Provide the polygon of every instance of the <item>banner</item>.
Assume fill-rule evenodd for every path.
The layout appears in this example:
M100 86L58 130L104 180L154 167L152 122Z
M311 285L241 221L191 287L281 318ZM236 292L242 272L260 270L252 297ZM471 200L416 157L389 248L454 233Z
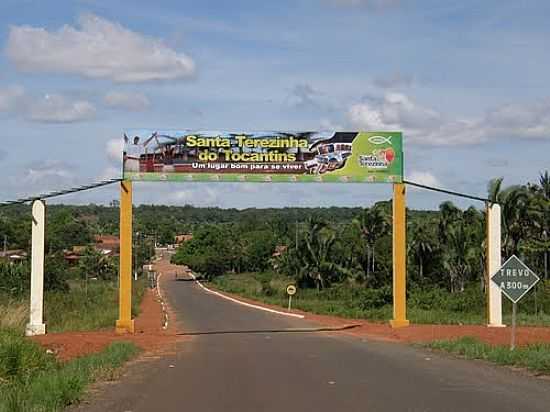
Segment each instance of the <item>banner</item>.
M124 132L123 179L138 181L204 181L249 182L369 182L401 183L403 178L402 132L245 132L178 130L149 130L137 129Z

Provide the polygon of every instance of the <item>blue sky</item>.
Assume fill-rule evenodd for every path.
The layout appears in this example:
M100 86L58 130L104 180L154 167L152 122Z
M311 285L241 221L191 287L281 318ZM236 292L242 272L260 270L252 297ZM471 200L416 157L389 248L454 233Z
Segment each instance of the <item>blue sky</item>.
M503 175L506 185L536 180L539 172L550 168L550 56L548 52L550 3L546 1L517 1L305 0L269 2L247 1L59 1L3 0L0 4L0 156L0 201L115 176L120 170L117 141L124 128L304 130L334 128L342 130L373 130L398 129L404 132L406 177L419 182L482 195L490 178ZM136 184L136 202L231 207L366 205L390 197L391 187L381 185L329 184L288 185L184 183L186 184ZM116 187L65 197L59 200L73 203L106 202L117 197ZM434 208L447 197L411 189L408 203L414 208Z

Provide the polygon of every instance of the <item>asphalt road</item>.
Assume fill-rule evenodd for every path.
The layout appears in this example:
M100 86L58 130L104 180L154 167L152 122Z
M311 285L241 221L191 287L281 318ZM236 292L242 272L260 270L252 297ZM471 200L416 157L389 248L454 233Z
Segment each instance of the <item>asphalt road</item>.
M119 382L102 387L89 404L80 406L79 410L96 411L221 411L225 412L298 411L500 411L550 411L550 381L527 376L523 373L483 363L454 359L401 345L360 339L337 333L295 333L287 330L312 326L305 321L264 312L242 306L205 292L194 281L165 281L165 293L186 331L199 333L180 343L175 353L131 365Z

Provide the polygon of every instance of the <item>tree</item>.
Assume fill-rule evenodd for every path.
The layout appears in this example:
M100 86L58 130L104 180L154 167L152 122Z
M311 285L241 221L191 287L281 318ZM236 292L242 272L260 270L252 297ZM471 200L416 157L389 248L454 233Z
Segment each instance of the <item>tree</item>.
M425 223L418 223L413 226L409 238L408 252L410 252L414 262L419 267L418 278L421 284L424 280L424 272L425 264L432 258L435 247L432 243L433 238L426 227Z
M306 222L306 227L304 235L304 241L298 249L298 255L301 264L298 270L299 275L302 281L314 283L318 290L323 288L333 281L340 281L345 277L349 276L353 277L355 273L353 268L347 268L339 264L333 255L333 247L336 240L336 233L327 223L310 217Z
M86 247L86 248L78 264L78 271L80 275L85 281L85 290L87 295L89 277L92 277L104 280L113 280L117 274L117 270L113 262L111 257L104 255L99 251L91 247Z
M197 230L191 240L181 244L176 253L172 258L172 261L177 264L187 265L197 272L204 275L208 278L212 278L221 275L231 268L234 257L231 250L231 247L234 241L228 230L217 226L209 225Z
M72 248L74 246L81 246L86 245L92 242L93 238L87 224L73 216L68 209L52 209L46 227L46 250L50 253L57 252Z
M363 242L366 248L366 264L364 268L368 280L371 271L375 272L375 260L374 245L377 239L385 235L388 231L390 226L387 215L384 212L382 207L377 207L376 205L369 209L364 209L353 221L359 228Z

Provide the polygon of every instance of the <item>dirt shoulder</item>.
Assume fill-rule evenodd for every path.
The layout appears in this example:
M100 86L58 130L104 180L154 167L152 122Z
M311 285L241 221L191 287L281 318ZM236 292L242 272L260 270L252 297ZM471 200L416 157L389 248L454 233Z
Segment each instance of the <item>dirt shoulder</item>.
M49 333L45 335L31 338L54 352L59 360L64 361L100 351L113 342L118 341L129 341L134 343L146 353L170 350L175 347L175 344L184 338L177 336L178 329L177 324L168 304L162 298L162 276L158 288L146 290L140 306L140 313L135 320L135 333L120 335L115 333L114 327L110 330L75 332Z
M408 327L396 329L391 328L388 323L370 321L363 319L352 319L326 315L320 315L293 309L293 313L304 315L305 319L326 326L332 326L336 327L353 324L358 327L342 332L354 336L394 342L413 343L429 342L437 340L448 340L468 336L477 338L482 341L494 345L509 345L511 328L494 328L481 325L442 325L412 324ZM517 327L516 343L520 345L537 343L550 343L550 327ZM281 307L246 298L217 289L208 284L208 288L215 290L226 295L245 302L277 310L286 310Z

